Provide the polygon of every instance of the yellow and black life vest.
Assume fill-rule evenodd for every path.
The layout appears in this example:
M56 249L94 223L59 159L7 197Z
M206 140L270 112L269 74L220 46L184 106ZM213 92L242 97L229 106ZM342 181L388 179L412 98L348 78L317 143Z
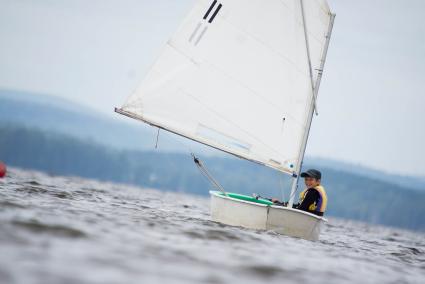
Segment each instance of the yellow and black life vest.
M316 189L320 196L319 201L318 199L317 203L314 203L309 206L309 211L318 212L324 213L326 209L327 205L327 195L325 190L323 186L319 185L317 186L315 186L314 189ZM307 187L305 190L300 193L300 205L304 199L308 189Z

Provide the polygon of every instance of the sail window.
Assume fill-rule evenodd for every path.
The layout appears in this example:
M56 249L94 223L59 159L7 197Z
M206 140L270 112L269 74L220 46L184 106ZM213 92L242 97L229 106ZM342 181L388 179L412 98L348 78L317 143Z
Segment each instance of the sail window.
M248 144L238 140L234 138L219 132L215 130L205 126L201 124L199 124L196 132L197 136L207 139L211 141L215 141L220 144L228 148L233 149L244 152L245 153L249 153L251 147L252 146Z

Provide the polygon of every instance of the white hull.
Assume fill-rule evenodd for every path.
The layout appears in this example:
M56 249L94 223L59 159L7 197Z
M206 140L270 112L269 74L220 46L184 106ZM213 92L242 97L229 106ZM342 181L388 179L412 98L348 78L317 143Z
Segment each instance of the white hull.
M253 229L268 230L272 230L278 233L290 236L297 237L309 240L318 240L322 224L328 221L325 218L299 210L281 206L267 205L255 203L221 195L217 192L211 190L211 217L213 221L235 226L239 226Z

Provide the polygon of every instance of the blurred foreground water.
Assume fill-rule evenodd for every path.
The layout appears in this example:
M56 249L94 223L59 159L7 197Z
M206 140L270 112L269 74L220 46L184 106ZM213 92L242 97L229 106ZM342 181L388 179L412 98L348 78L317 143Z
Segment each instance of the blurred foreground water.
M425 283L425 238L423 234L330 218L322 233L320 241L312 242L284 236L268 231L257 231L227 226L209 221L209 199L178 193L170 193L78 178L54 177L42 173L11 169L7 177L0 180L0 283L267 283Z

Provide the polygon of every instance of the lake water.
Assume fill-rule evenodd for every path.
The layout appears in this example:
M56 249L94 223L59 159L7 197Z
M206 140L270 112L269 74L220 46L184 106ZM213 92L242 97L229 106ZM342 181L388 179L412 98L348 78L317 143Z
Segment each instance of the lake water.
M160 191L71 177L59 177L11 168L6 178L0 180L0 283L222 283L425 283L425 238L423 234L332 218L323 230L319 241L314 242L283 236L270 231L258 231L228 226L210 221L208 199L181 193L165 193Z

